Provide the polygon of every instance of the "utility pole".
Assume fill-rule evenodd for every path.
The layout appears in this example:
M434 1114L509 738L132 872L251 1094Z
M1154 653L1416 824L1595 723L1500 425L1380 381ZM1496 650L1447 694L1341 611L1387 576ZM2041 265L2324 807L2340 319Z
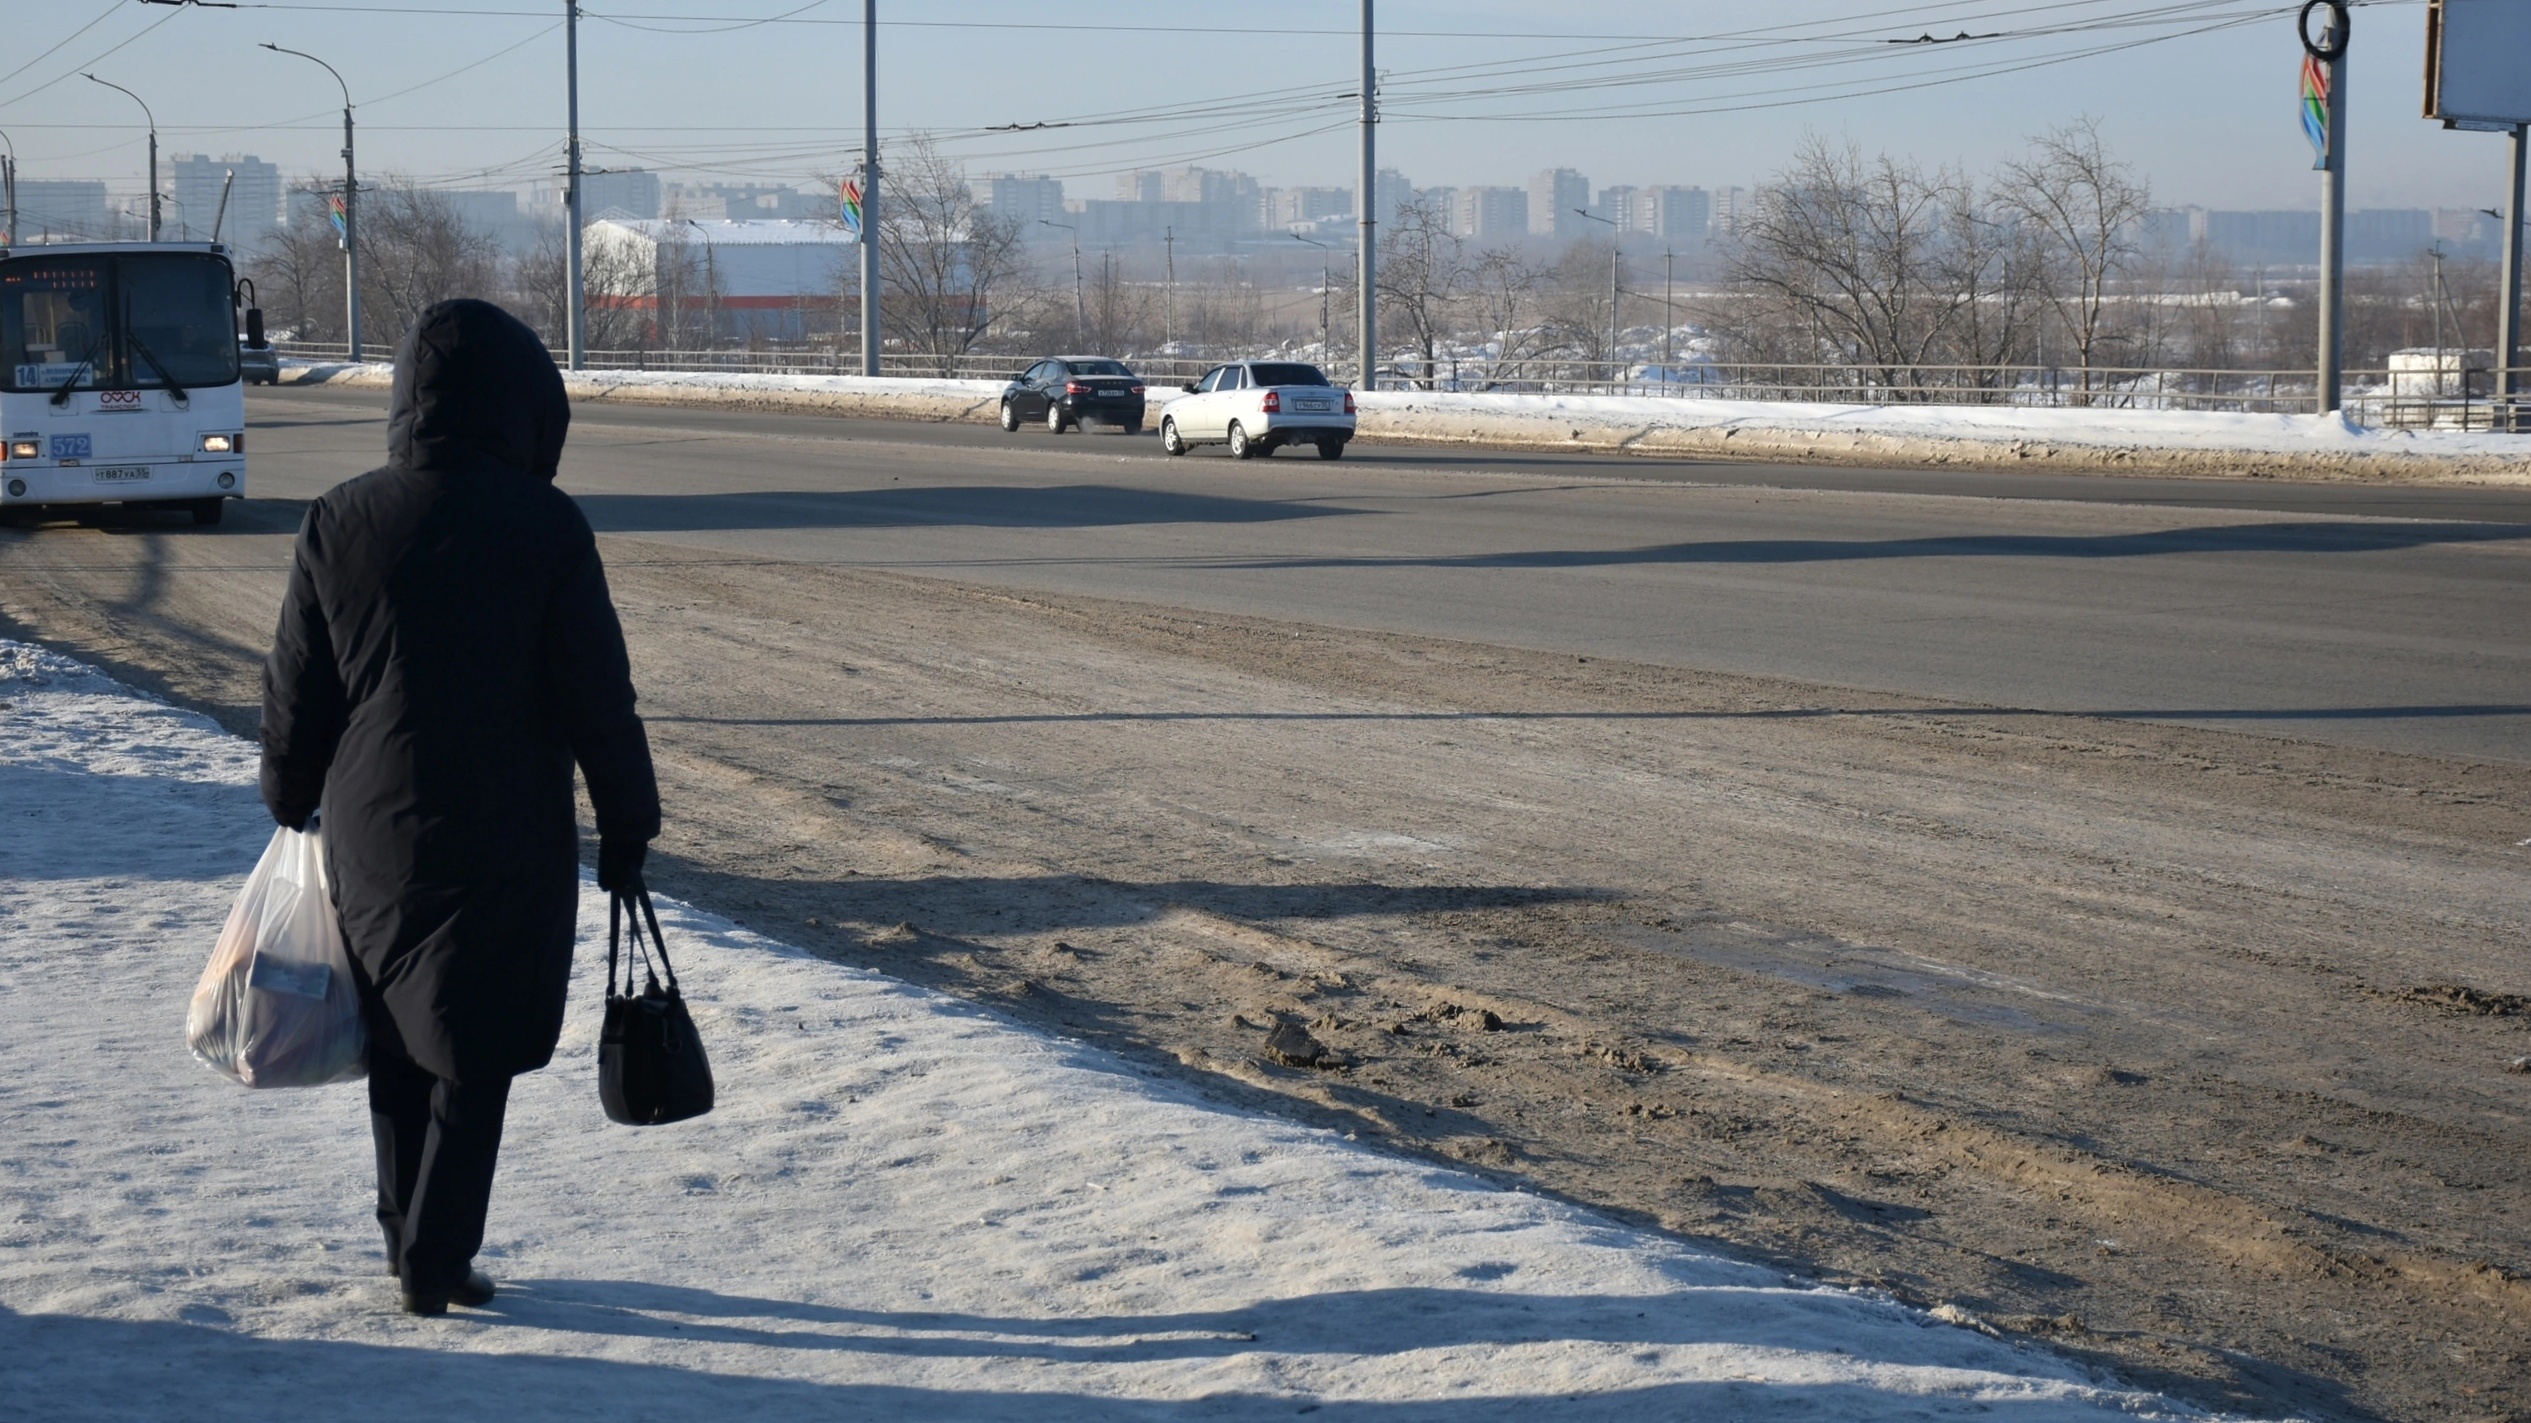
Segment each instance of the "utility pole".
M344 142L341 156L345 161L343 245L346 256L346 322L348 354L354 362L362 357L357 197L353 105L343 78L331 65L313 55L267 43L260 46L274 52L308 59L325 68L337 81L343 97Z
M1174 325L1175 316L1174 237L1173 225L1164 227L1165 270L1166 274L1166 297L1165 344L1173 347L1175 343Z
M566 321L568 370L578 371L586 368L583 230L583 156L578 120L577 37L579 10L576 0L564 0L566 12L567 90L567 166L565 199L567 208L566 256L567 260Z
M1662 393L1666 396L1670 377L1670 370L1673 358L1673 336L1675 325L1672 300L1675 254L1674 248L1665 248L1664 321L1662 344Z
M1071 232L1072 236L1072 251L1075 270L1076 344L1083 340L1086 330L1086 321L1082 290L1082 266L1077 227L1073 225L1053 222L1041 219L1039 224Z
M861 371L864 376L880 375L881 346L879 237L881 218L881 183L876 94L876 0L864 0L865 136L863 162L863 202L860 238L861 318Z
M149 204L148 209L148 240L155 242L160 239L162 211L158 180L158 142L154 119L145 101L132 91L88 73L84 77L132 97L143 109L148 125Z
M2340 409L2343 374L2343 243L2346 131L2345 60L2352 26L2345 0L2316 0L2305 6L2298 22L2305 51L2304 90L2307 126L2315 98L2324 116L2320 135L2323 196L2321 243L2321 287L2318 323L2317 405L2322 414ZM2308 21L2313 9L2326 9L2329 20L2317 40L2309 34Z
M0 133L0 144L6 147L5 164L0 166L0 194L5 196L6 223L5 230L0 230L0 249L15 244L18 225L18 214L16 194L16 161L13 141L4 133Z
M2522 360L2521 312L2523 292L2523 229L2526 221L2525 204L2526 146L2531 146L2531 125L2516 123L2509 134L2510 173L2504 222L2497 358L2497 400L2503 429L2514 430L2521 426L2514 403L2522 391L2519 366Z
M1322 251L1322 338L1321 349L1322 361L1332 362L1331 300L1332 272L1329 244L1294 233L1295 239L1316 247Z
M1377 387L1376 177L1376 72L1374 66L1374 0L1361 0L1360 153L1357 206L1360 237L1357 298L1360 358L1359 388L1367 392Z

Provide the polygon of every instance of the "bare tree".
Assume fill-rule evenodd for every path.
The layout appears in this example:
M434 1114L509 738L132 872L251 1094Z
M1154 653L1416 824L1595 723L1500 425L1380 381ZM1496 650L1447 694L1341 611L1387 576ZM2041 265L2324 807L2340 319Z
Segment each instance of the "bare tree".
M1868 163L1855 145L1833 146L1815 136L1804 140L1790 169L1759 190L1727 265L1732 279L1757 301L1740 307L1745 317L1808 329L1815 360L1852 361L1869 369L1883 389L1898 391L1922 385L1965 298L1939 270L1937 249L1955 230L1962 176L1946 170L1932 174L1883 154Z
M2073 346L2084 391L2092 389L2092 373L2111 334L2112 288L2137 258L2136 229L2151 209L2150 186L2107 152L2096 119L2086 117L2031 139L2031 155L2002 165L1999 198L2004 209L2035 230L2047 258L2046 298Z
M882 282L882 318L885 330L931 371L945 376L1022 302L1028 267L1021 219L977 203L960 165L940 154L927 135L915 135L887 165L877 228Z
M1119 355L1131 352L1145 341L1150 321L1152 303L1148 291L1127 280L1112 253L1101 252L1097 267L1086 274L1084 288L1085 352Z
M1541 311L1547 272L1516 246L1482 250L1469 266L1464 300L1467 316L1491 348L1487 389L1523 379L1529 363L1545 352L1552 340Z
M584 346L599 351L638 349L647 338L653 315L643 307L642 297L655 293L656 279L627 249L599 243L583 249ZM567 340L568 278L566 228L560 220L541 225L536 244L513 262L508 276L512 308L541 333L551 349L561 351Z
M359 230L362 254L364 320L394 340L429 306L457 297L499 298L499 249L493 237L469 226L445 198L401 178L388 177L363 191Z
M1433 389L1438 352L1450 334L1450 310L1466 288L1470 277L1462 241L1451 231L1446 214L1436 206L1417 201L1401 205L1394 219L1380 228L1378 284L1383 327L1405 332L1419 361L1420 385Z
M258 298L278 338L304 342L339 342L345 338L345 265L338 237L329 220L313 206L301 209L290 222L272 232L247 263L246 273L255 283Z

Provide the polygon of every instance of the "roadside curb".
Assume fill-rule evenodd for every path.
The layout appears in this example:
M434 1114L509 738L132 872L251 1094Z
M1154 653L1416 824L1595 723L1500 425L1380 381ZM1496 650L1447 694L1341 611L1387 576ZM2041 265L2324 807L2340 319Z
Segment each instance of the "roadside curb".
M2117 412L2128 423L2144 416L2173 426L2174 442L2162 445L2129 432L2108 440L2068 439L2066 431L2013 430L2010 410L1788 405L1753 412L1747 402L1661 400L1591 396L1512 408L1488 408L1488 396L1385 392L1363 394L1358 439L1372 443L1438 444L1517 451L1579 451L1756 463L1820 463L1881 468L2008 470L2349 483L2531 486L2531 438L2368 431L2318 417L2261 417L2282 442L2309 448L2275 448L2219 430L2189 429L2183 412ZM605 370L564 375L569 398L583 403L733 409L941 423L991 420L1002 382L890 377L723 375ZM285 365L279 385L381 389L392 386L392 367L382 363ZM1858 428L1864 421L1982 420L1998 426L1992 435Z

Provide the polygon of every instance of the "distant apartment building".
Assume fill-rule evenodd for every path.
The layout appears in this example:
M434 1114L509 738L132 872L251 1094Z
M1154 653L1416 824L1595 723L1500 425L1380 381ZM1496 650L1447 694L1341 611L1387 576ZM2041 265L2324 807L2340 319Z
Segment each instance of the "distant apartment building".
M536 239L534 223L520 205L520 195L512 189L430 189L424 191L447 206L469 230L491 239L513 253L532 247Z
M657 173L641 169L628 169L619 171L583 172L581 210L583 221L592 222L604 217L652 220L662 216L662 181Z
M738 183L670 183L663 188L662 214L711 220L833 220L836 215L836 198L824 192L804 192L794 186Z
M1529 229L1529 194L1525 189L1507 186L1476 186L1459 188L1453 206L1453 231L1460 237L1479 242L1496 243L1515 240L1526 235Z
M1140 170L1116 175L1113 181L1114 193L1113 200L1120 202L1144 202L1155 203L1164 201L1164 175L1157 170Z
M1582 235L1582 229L1592 225L1576 210L1587 210L1592 199L1589 178L1574 169L1558 168L1537 172L1528 184L1528 223L1530 234L1561 239Z
M1341 187L1286 187L1272 190L1269 202L1270 224L1278 229L1316 222L1325 218L1347 216L1353 212L1353 190Z
M1414 194L1415 204L1433 215L1443 229L1454 231L1453 220L1459 190L1456 186L1443 185L1417 189Z
M1071 204L1067 220L1077 227L1080 244L1086 248L1105 248L1161 244L1165 240L1201 247L1226 248L1236 239L1255 228L1236 204L1218 203L1091 199ZM1066 234L1040 234L1063 240Z
M971 195L979 205L1018 220L1027 239L1036 240L1049 236L1038 224L1066 221L1066 201L1063 181L1043 174L998 173L970 181Z
M1708 235L1711 240L1721 241L1736 235L1749 217L1753 198L1748 189L1735 186L1726 186L1712 191L1709 201Z
M1685 245L1703 243L1709 239L1712 213L1711 196L1699 186L1656 185L1639 189L1632 200L1629 228L1669 244Z
M1613 185L1599 190L1598 200L1589 207L1591 212L1613 224L1620 232L1636 229L1639 188L1628 185Z
M22 179L16 184L19 220L15 241L24 242L101 239L117 235L114 217L110 211L107 186L102 181Z
M162 235L181 240L210 240L216 226L220 240L242 248L258 245L283 219L285 185L279 168L252 155L207 156L175 154L162 205Z
M1417 193L1412 181L1400 170L1384 168L1375 171L1373 192L1373 216L1383 224L1394 223L1398 212L1405 206L1416 201Z

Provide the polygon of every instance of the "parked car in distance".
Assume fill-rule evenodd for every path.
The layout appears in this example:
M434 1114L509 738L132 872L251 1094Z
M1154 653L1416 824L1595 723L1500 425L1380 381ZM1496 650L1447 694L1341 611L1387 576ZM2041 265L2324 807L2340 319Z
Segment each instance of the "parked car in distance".
M249 338L241 337L238 351L241 370L241 380L246 384L277 384L280 372L280 359L276 350L268 344L258 346L246 344Z
M1014 376L1000 398L1000 424L1005 431L1016 431L1025 423L1042 423L1052 434L1093 423L1115 426L1128 435L1139 435L1145 415L1145 386L1141 378L1119 361L1104 357L1070 356L1041 360Z
M1223 443L1233 459L1244 459L1288 445L1313 444L1322 460L1339 459L1356 430L1356 406L1352 392L1334 387L1317 366L1291 361L1255 361L1224 364L1184 388L1188 393L1168 403L1161 416L1161 441L1166 454L1177 455L1198 444Z

